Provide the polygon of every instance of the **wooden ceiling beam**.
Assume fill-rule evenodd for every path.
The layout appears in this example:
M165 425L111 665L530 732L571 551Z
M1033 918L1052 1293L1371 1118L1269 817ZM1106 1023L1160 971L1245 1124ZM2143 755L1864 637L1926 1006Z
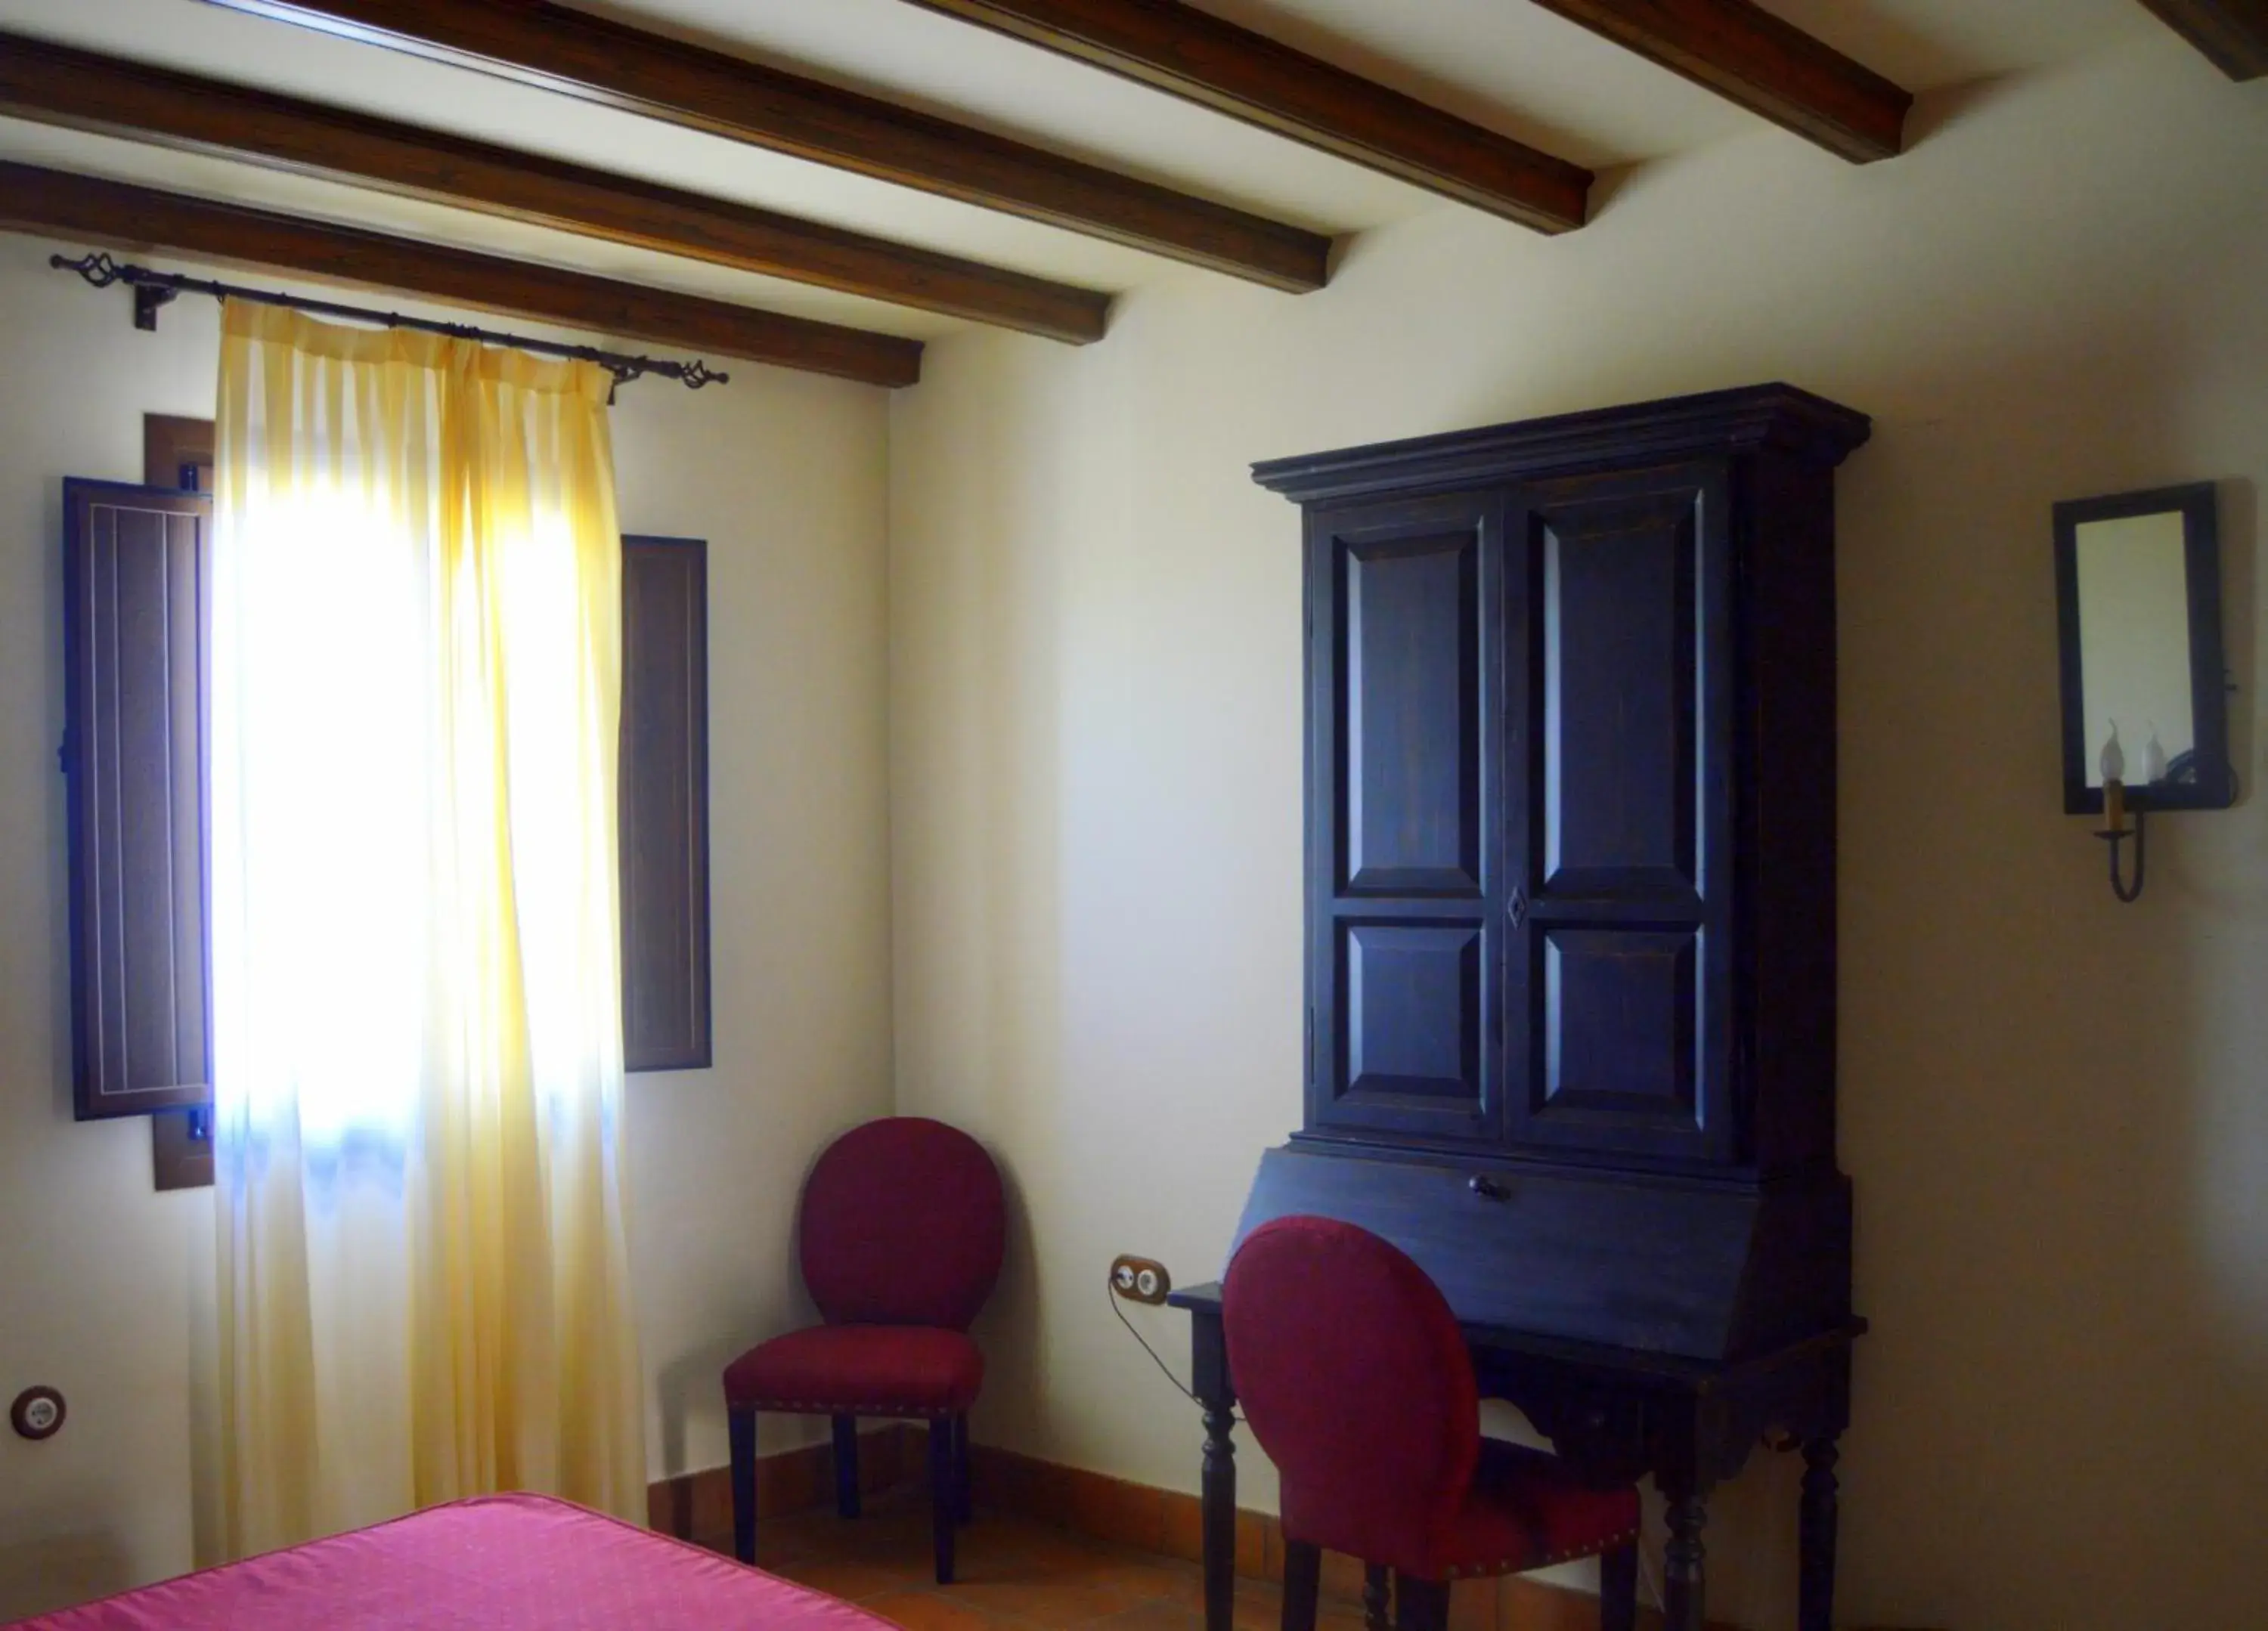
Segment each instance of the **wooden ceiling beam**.
M1535 0L1535 4L1592 30L1853 162L1865 163L1895 156L1902 151L1904 123L1912 100L1911 93L1748 0Z
M1329 238L867 96L542 0L210 0L214 4L491 73L563 94L1153 253L1291 291L1311 291L1326 283Z
M0 32L0 113L195 151L213 153L961 318L1083 344L1103 335L1108 296L744 206L306 101Z
M57 235L92 246L168 251L208 261L307 275L323 280L386 290L595 333L743 358L886 386L911 386L920 378L921 342L530 263L27 165L0 161L0 228Z
M1102 68L1469 205L1545 231L1563 231L1583 224L1593 174L1587 170L1176 0L911 0L915 4Z
M2268 76L2268 0L2142 0L2150 10L2183 35L2233 80L2245 81Z

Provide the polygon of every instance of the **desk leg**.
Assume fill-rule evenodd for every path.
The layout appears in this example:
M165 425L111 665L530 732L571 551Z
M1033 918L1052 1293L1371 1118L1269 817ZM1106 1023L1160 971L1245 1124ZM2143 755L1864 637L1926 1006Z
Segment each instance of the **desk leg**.
M1665 1620L1667 1631L1705 1631L1705 1548L1701 1536L1706 1521L1706 1499L1690 1486L1682 1488L1672 1487L1666 1490L1670 1535L1665 1552L1666 1571Z
M1802 1450L1807 1468L1803 1477L1800 1519L1799 1631L1830 1631L1836 1572L1838 1513L1837 1465L1840 1453L1833 1436L1806 1441Z
M1232 1631L1236 1554L1236 1478L1231 1433L1233 1417L1231 1407L1208 1403L1204 1415L1207 1430L1202 1478L1202 1535L1206 1631Z
M1229 1374L1224 1330L1218 1312L1193 1315L1193 1379L1206 1427L1201 1488L1202 1551L1206 1631L1233 1631L1236 1558L1236 1481L1233 1438L1234 1393Z

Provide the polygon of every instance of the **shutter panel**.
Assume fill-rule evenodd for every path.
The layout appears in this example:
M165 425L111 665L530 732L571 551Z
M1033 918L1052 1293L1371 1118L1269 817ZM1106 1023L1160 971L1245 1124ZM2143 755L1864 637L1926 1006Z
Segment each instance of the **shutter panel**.
M625 1065L632 1072L705 1068L711 1062L708 874L705 544L699 540L627 536L622 554L623 645L619 804Z
M65 483L66 703L75 1107L80 1120L137 1114L210 1100L203 710L210 498L201 495L72 479Z

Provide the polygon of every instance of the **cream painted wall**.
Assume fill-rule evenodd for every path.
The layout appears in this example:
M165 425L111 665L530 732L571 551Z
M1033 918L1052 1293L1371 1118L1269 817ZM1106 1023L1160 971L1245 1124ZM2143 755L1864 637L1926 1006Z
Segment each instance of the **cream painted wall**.
M2150 893L2118 907L2084 824L2060 814L2050 503L2056 499L2205 477L2222 481L2238 759L2259 782L2257 495L2268 469L2268 86L2234 86L2169 37L2057 70L1930 99L1906 158L1855 169L1773 131L1742 137L1609 181L1594 225L1552 242L1448 208L1357 240L1329 290L1296 300L1191 276L1128 297L1107 342L1077 353L987 334L934 345L926 384L892 407L892 781L898 1105L971 1126L1010 1165L1021 1213L1010 1275L986 1324L995 1374L978 1422L983 1438L1159 1485L1194 1488L1199 1423L1109 1316L1101 1276L1114 1250L1145 1250L1191 1281L1217 1272L1257 1154L1298 1122L1300 1041L1300 621L1296 512L1247 481L1250 459L1760 380L1786 378L1872 413L1878 432L1842 477L1842 1151L1859 1201L1858 1296L1870 1317L1846 1460L1844 1613L1850 1621L1997 1630L2225 1627L2253 1596L2268 1446L2268 801L2154 823ZM1792 1625L1793 1478L1780 1462L1756 1466L1717 1502L1714 1607L1759 1627ZM1145 1329L1182 1363L1181 1320L1160 1314Z
M632 1078L629 1090L630 1235L649 1388L649 1460L655 1476L723 1463L725 1453L717 1374L732 1353L804 1314L790 1253L792 1214L802 1172L828 1136L890 1106L886 729L886 408L880 391L736 363L733 384L693 395L660 381L629 386L614 417L622 516L630 529L709 540L716 1069ZM44 266L48 241L0 233L0 1398L37 1380L62 1386L72 1407L64 1433L37 1446L0 1432L0 1620L186 1569L196 1551L192 1438L194 1348L209 1319L212 1220L209 1193L153 1194L144 1123L73 1124L70 1111L63 782L54 768L62 713L60 479L67 474L138 481L144 411L210 415L217 328L213 304L188 298L168 309L155 336L131 329L124 293L95 294ZM786 1444L804 1423L767 1423Z

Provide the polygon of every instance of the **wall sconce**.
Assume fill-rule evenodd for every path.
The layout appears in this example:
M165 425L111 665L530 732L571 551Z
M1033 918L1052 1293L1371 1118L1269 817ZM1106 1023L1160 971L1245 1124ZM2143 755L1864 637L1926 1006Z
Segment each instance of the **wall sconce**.
M2124 903L2132 903L2138 899L2144 886L2146 872L2144 810L2136 809L2132 828L2127 828L2124 757L2114 721L2110 739L2103 747L2099 760L2105 828L2095 835L2110 843L2110 881L2116 897ZM2134 841L2134 869L2131 888L2122 878L2119 851L2123 843L2130 835Z
M2053 510L2059 618L2066 811L2103 815L2111 887L2123 903L2139 899L2145 883L2144 822L2149 811L2228 808L2236 797L2236 779L2228 757L2226 693L2232 689L2223 665L2215 489L2204 483L2058 503ZM2121 725L2146 732L2137 782L2130 780ZM2130 837L2135 844L2132 882L2122 872L2121 850ZM2099 731L2102 746L2091 756L2088 748Z

